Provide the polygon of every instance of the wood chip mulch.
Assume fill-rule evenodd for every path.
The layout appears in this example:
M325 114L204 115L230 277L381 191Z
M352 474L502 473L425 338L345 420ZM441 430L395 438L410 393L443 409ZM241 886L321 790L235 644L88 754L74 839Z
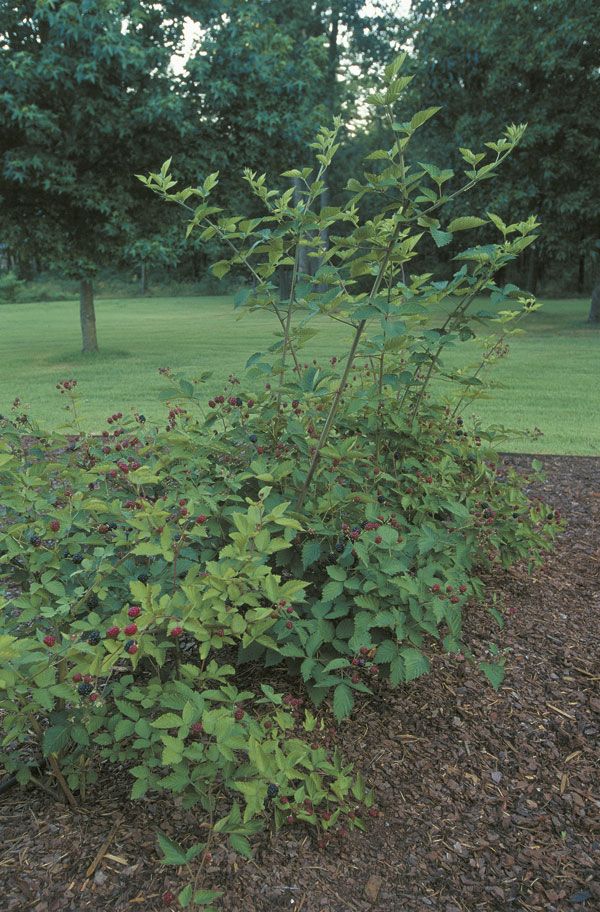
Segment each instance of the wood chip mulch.
M394 691L384 687L359 708L339 734L340 749L361 768L376 791L381 817L369 821L366 834L355 833L320 850L311 834L295 827L275 837L264 834L250 863L221 847L197 873L198 886L224 889L223 909L232 912L469 912L600 910L600 459L542 457L548 478L537 493L562 510L569 524L544 572L530 578L521 567L489 582L491 590L510 612L505 630L499 631L481 608L466 621L482 651L491 640L507 651L506 682L498 693L483 685L477 672L456 658L439 656L433 675ZM157 827L187 846L203 836L202 819L166 799L128 802L129 777L106 772L83 808L72 811L40 790L12 791L0 797L0 911L5 912L115 912L165 909L162 892L184 885L176 870L160 867L154 839ZM525 469L527 457L513 457Z

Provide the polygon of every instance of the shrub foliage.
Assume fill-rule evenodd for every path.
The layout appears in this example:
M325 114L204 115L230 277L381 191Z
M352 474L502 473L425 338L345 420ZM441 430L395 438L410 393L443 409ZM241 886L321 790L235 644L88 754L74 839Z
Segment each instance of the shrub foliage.
M497 454L502 430L482 428L464 412L485 391L486 368L505 352L516 321L536 304L494 277L535 239L536 219L508 225L492 213L443 219L456 197L493 176L524 133L514 125L481 153L462 148L465 175L408 160L409 141L436 108L399 123L394 110L405 84L401 58L387 69L385 86L371 101L390 126L391 147L372 153L363 177L349 180L344 205L318 207L341 126L321 130L313 144L316 166L285 173L294 185L282 192L268 188L265 176L244 175L265 212L255 219L225 214L210 202L219 176L211 174L200 188L176 189L169 163L142 181L166 199L189 209L188 232L221 242L224 253L213 272L246 271L250 283L235 299L241 314L271 310L280 332L220 394L206 394L207 373L191 379L161 371L169 384L166 428L151 428L143 416L112 415L96 435L78 430L79 394L74 380L61 383L72 425L64 432L45 433L20 414L4 420L0 459L3 510L0 525L0 560L10 591L0 618L1 762L23 782L33 775L32 760L44 756L70 795L95 780L95 759L127 765L133 778L132 798L165 789L203 808L236 850L249 852L249 839L267 814L279 825L303 820L324 830L363 825L359 814L373 802L362 781L328 745L327 704L339 722L350 714L357 694L369 692L378 680L402 686L428 671L432 657L441 650L465 655L496 688L502 681L504 659L492 645L485 655L474 653L463 633L463 614L485 595L482 573L520 561L540 562L560 524L558 515L528 495L525 483ZM417 271L419 253L429 244L455 244L455 236L491 224L498 230L498 243L457 250L455 275L443 281ZM323 364L306 355L315 333L326 333L329 319L347 324L348 346ZM482 355L474 366L460 351L477 333ZM285 298L280 295L278 277L286 268L291 273ZM377 216L363 216L365 197Z

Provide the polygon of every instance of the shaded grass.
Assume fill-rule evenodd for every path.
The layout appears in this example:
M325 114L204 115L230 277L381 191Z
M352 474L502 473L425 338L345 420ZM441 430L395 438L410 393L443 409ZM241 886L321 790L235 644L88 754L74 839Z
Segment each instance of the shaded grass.
M214 371L206 393L218 391L231 373L239 373L250 355L272 344L275 323L269 314L253 313L238 322L229 297L173 298L97 300L98 337L103 351L93 356L81 355L77 301L66 301L38 304L18 304L0 306L0 411L6 412L16 395L31 406L32 415L43 423L57 425L64 422L64 399L53 389L59 380L76 376L82 398L83 425L98 429L113 411L139 411L159 422L165 414L160 395L167 388L157 369L163 365L192 377L207 369ZM503 386L488 400L477 402L470 410L487 424L495 423L518 429L540 429L544 435L536 439L512 439L505 447L524 452L587 454L600 454L600 333L586 325L587 305L586 300L553 300L526 321L527 333L511 342L511 356L497 366L492 377ZM305 357L325 358L342 353L349 329L330 322L311 344ZM465 357L462 350L451 358Z

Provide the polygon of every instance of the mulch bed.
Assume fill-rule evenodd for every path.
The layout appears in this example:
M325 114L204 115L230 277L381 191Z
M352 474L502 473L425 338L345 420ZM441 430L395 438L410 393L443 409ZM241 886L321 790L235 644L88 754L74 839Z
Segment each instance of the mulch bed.
M500 633L482 608L466 621L483 650L490 640L508 650L506 682L497 694L482 684L479 674L454 657L439 657L433 675L394 691L384 688L363 703L339 734L340 749L361 768L375 790L381 817L369 821L366 835L357 832L320 850L311 834L295 826L276 837L264 833L250 862L220 847L200 874L199 885L224 889L223 909L233 912L471 912L600 910L600 459L542 457L548 477L538 493L563 511L569 525L544 571L531 578L520 567L489 583L510 610L506 628ZM128 802L129 777L106 774L83 809L72 811L38 790L12 791L0 798L0 910L22 912L163 910L162 892L183 886L175 871L158 864L154 835L157 827L186 845L202 836L202 820L166 799ZM107 853L89 879L85 872L112 831ZM513 457L518 466L526 467L527 457Z

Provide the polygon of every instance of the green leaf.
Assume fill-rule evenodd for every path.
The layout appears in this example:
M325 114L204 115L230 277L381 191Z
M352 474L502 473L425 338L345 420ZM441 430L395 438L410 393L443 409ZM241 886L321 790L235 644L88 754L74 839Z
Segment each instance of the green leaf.
M412 131L416 130L441 110L441 107L431 107L416 113L411 119L409 125L409 129Z
M503 682L505 675L504 665L499 663L479 662L479 668L484 674L495 690L498 690Z
M114 737L116 741L120 741L129 736L134 732L135 724L132 720L126 719L119 719L116 724L114 732Z
M154 728L162 729L179 728L182 723L182 718L173 713L165 713L160 716L151 723Z
M480 227L486 224L486 220L476 217L467 216L457 218L451 221L447 228L447 232L455 232Z
M211 267L212 271L217 278L221 278L229 272L231 267L229 262L226 260L221 260L216 263Z
M304 570L313 565L319 558L321 554L321 545L319 541L313 539L305 542L302 548L302 562Z
M217 899L223 895L223 891L211 890L206 889L198 891L194 895L194 902L198 904L205 904L210 903Z
M347 577L347 573L344 568L334 564L335 565L329 565L326 569L328 576L333 580L341 582L345 581Z
M190 883L185 886L178 894L178 902L181 908L187 908L192 900L193 890L193 885Z
M438 248L444 247L451 242L453 238L452 234L446 231L442 231L431 227L430 232L432 237Z
M343 583L338 581L331 581L325 585L322 590L321 597L323 602L327 602L332 601L341 595L343 591Z
M43 756L55 755L59 754L68 744L70 740L70 733L68 725L64 724L62 725L55 725L50 727L44 731L42 743Z
M376 654L376 661L379 663L389 663L398 656L398 645L392 641L388 639L379 644Z
M430 669L430 665L428 660L418 649L410 648L402 648L400 653L404 661L404 677L407 682L415 679L423 674L427 673Z
M133 785L130 793L130 797L134 800L142 798L147 792L149 787L148 781L142 779L138 779Z
M349 716L352 710L354 703L354 696L351 689L346 684L342 683L337 685L334 691L333 702L333 706L334 716L337 721L341 721Z
M175 865L179 866L187 863L187 859L186 852L176 843L159 831L157 837L158 843L163 853L164 857L161 862L168 865Z
M252 850L251 845L247 838L237 833L232 833L229 838L230 843L234 851L248 858L252 858Z

